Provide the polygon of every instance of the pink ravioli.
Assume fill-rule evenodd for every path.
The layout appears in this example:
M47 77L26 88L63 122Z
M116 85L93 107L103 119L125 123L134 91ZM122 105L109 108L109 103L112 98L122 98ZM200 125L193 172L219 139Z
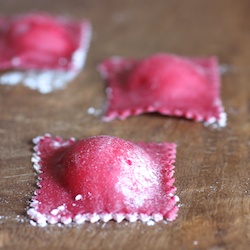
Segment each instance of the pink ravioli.
M14 17L0 17L0 70L26 69L65 69L63 70L75 69L75 65L77 60L79 61L79 50L83 49L87 49L90 32L90 25L86 20L78 21L73 21L63 17L53 17L47 14L35 13Z
M184 117L198 121L218 121L222 118L224 119L223 110L220 97L220 80L217 60L215 57L205 58L192 58L182 57L163 53L157 54L142 60L126 59L115 57L105 60L99 65L98 69L102 76L107 82L107 102L104 116L104 120L109 121L115 118L125 119L128 116L141 114L145 112L157 112L166 115Z
M106 222L112 219L119 222L125 219L131 222L138 220L145 222L152 220L157 221L164 220L171 221L176 218L178 209L176 205L178 198L175 194L176 189L173 177L176 145L164 142L160 143L137 143L110 136L94 136L77 142L72 138L65 141L59 137L52 138L49 134L34 139L35 147L35 153L32 159L35 168L39 174L39 188L35 193L31 203L31 207L27 212L31 219L40 226L44 226L48 223L53 224L59 222L66 224L73 222L80 224L86 221L95 222L100 220Z

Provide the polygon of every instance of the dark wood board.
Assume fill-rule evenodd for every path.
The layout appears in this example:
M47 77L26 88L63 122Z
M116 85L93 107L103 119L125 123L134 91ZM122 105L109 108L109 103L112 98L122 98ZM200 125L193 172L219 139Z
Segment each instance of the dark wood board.
M0 85L0 249L166 249L207 249L211 250L234 249L249 249L250 241L250 64L250 2L246 0L190 0L186 1L176 0L136 0L132 1L70 0L51 1L45 0L1 0L0 5L0 15L18 14L36 10L78 18L87 17L93 25L93 36L85 67L81 74L64 89L45 95L20 85L13 87ZM106 134L137 141L163 141L176 142L178 146L175 176L176 180L177 194L180 198L180 209L178 218L173 222L166 224L160 222L151 227L139 222L132 223L124 222L118 224L114 222L65 226L50 226L43 228L31 226L25 211L36 187L36 175L31 165L32 146L32 138L47 133L61 136L66 139L72 136L79 139L94 135ZM146 114L121 121L103 122L100 116L89 115L87 111L90 106L100 110L105 100L104 84L96 70L97 64L104 58L115 55L141 58L159 52L166 52L191 56L218 56L220 63L228 66L226 73L222 75L222 98L228 117L227 127L220 129L205 128L201 123L153 114Z

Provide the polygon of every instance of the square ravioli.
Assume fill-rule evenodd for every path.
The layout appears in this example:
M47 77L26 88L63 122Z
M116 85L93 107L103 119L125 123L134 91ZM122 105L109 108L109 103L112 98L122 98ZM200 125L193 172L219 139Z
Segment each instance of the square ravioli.
M65 83L73 79L79 72L83 68L88 48L91 35L91 28L90 23L86 20L72 20L68 18L60 16L55 17L44 13L31 13L25 15L10 17L0 17L0 72L0 83L14 85L21 81L27 86L45 93L57 88L63 87ZM42 83L46 86L41 87Z
M149 143L128 141L116 137L104 135L91 137L77 141L73 138L64 141L61 137L52 138L49 134L45 135L34 139L35 147L35 152L32 158L34 167L39 174L38 187L27 212L31 219L32 224L43 226L58 223L68 224L73 222L80 224L86 221L93 223L99 221L107 222L112 219L119 222L125 219L131 222L139 220L145 222L162 221L173 221L177 216L178 207L176 205L178 198L175 194L176 188L173 184L174 165L176 152L176 144L164 142L160 143L153 142Z
M202 58L192 58L184 57L168 54L160 53L141 60L121 58L122 57L113 57L105 60L98 66L98 70L107 83L107 98L105 112L103 119L109 121L115 118L125 119L129 116L141 114L147 112L157 112L164 115L183 117L197 121L204 121L208 124L217 122L219 126L225 126L226 118L220 97L220 80L218 64L216 57Z

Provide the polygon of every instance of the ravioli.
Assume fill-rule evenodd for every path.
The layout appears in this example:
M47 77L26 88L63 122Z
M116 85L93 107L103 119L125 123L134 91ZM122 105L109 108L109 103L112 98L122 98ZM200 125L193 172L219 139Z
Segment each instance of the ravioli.
M182 117L195 120L195 121L218 122L221 126L225 126L225 115L220 96L220 79L218 65L216 57L202 58L192 58L182 57L170 54L160 53L141 60L133 59L129 59L118 57L113 57L105 60L97 67L101 75L106 81L107 85L106 93L107 97L103 120L108 121L118 118L124 119L130 116L151 112L157 112L164 115Z
M33 89L38 89L43 93L47 93L58 88L62 88L65 84L73 79L79 72L83 68L91 36L91 24L86 20L74 20L61 16L53 16L43 13L30 13L25 15L9 17L0 17L0 83L13 85L22 82L27 86Z
M90 137L76 142L73 138L65 141L59 137L52 138L49 134L35 138L35 153L32 159L35 168L39 173L38 189L33 197L28 214L34 223L43 226L60 222L66 224L73 222L80 224L86 221L92 222L113 220L120 222L125 219L131 222L138 220L145 222L152 220L157 221L163 220L170 221L174 220L177 216L178 207L176 205L178 198L175 194L176 188L173 184L174 165L176 150L176 144L164 142L160 143L153 142L149 143L128 141L120 138L105 135Z

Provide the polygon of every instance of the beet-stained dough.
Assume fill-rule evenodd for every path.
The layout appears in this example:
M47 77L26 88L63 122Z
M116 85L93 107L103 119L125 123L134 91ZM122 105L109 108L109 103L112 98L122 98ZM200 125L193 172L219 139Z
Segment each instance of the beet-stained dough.
M178 209L176 205L178 198L175 194L176 189L173 176L176 148L175 144L163 142L159 143L137 143L110 136L94 136L77 142L72 138L65 141L59 137L52 138L50 135L34 138L35 145L35 153L32 159L35 168L39 173L38 189L35 193L28 214L33 221L40 226L44 226L48 223L53 224L59 222L66 224L75 222L79 224L85 221L95 222L100 220L106 222L112 219L119 222L125 219L132 222L138 220L145 222L152 220L157 221L164 220L171 221L176 218Z
M222 127L225 123L225 114L221 103L220 94L220 80L217 60L215 57L205 58L190 58L160 53L141 60L131 59L126 59L119 57L113 57L105 60L97 67L100 73L107 83L107 99L104 120L109 121L115 118L125 119L129 116L141 114L147 112L157 112L161 114L173 116L179 116L198 121L214 122L215 121L219 122Z
M39 90L43 93L47 93L54 89L63 87L63 84L73 79L83 67L85 60L91 36L91 24L86 20L74 20L61 16L53 16L43 13L28 13L30 14L8 17L0 17L0 73L0 83L13 85L22 81L28 87ZM41 87L42 83L45 87Z
M73 62L72 62L74 54L81 45L82 39L90 29L89 24L86 20L78 21L73 21L63 17L54 17L47 14L35 13L31 13L26 15L14 17L0 17L0 69L25 69L72 69L75 67Z

